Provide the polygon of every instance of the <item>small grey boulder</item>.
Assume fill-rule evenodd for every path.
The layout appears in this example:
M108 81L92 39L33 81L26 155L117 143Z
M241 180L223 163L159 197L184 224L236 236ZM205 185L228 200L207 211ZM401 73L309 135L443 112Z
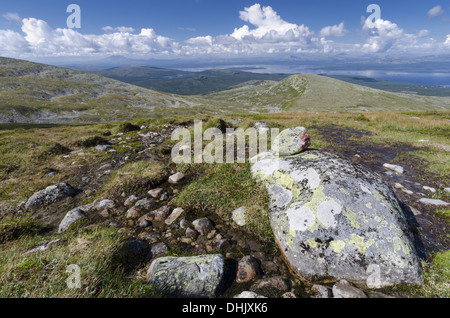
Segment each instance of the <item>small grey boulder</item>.
M25 204L25 208L27 209L31 207L38 207L54 203L63 199L70 196L74 196L77 194L77 190L73 188L73 187L66 183L58 183L60 184L53 185L46 188L35 193L29 198Z

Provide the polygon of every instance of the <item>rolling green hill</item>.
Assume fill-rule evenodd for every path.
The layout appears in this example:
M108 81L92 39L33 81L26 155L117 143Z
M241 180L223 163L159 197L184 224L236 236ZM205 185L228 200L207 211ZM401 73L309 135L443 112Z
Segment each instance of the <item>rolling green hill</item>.
M450 110L450 98L388 92L357 85L322 76L310 75L294 75L279 81L255 80L244 82L222 91L203 95L178 95L151 90L89 73L8 58L0 58L0 123L48 123L113 121L128 120L133 118L179 116L202 114L255 113L282 112L298 112L302 111L315 112L325 111L332 112L366 112L396 110L408 111L427 110ZM160 76L183 76L173 74L170 70L156 69ZM225 77L236 71L227 70L222 72ZM183 78L196 84L197 79ZM123 76L133 76L132 72ZM217 75L219 71L210 71ZM217 82L223 77L217 76Z
M365 112L395 110L450 110L450 97L421 96L410 94L389 92L353 84L323 76L307 74L300 74L291 76L279 82L269 81L247 83L228 90L207 95L207 97L215 100L235 102L245 105L255 111L277 112L310 111L330 111Z
M435 96L450 97L450 87L445 87L433 85L417 84L413 83L401 82L389 80L359 76L337 75L325 75L325 76L333 78L354 84L388 91L392 92L396 92L414 94L426 96Z
M217 69L198 72L190 72L178 70L141 66L119 67L104 70L92 71L92 73L146 88L163 92L185 95L199 95L224 90L249 81L258 80L270 80L279 81L289 76L286 74L261 74L229 69Z
M123 120L138 117L159 117L174 114L178 115L193 114L200 112L217 112L215 108L226 110L230 103L223 103L219 102L213 105L202 97L188 97L154 91L111 79L88 73L15 59L5 58L0 58L0 122L7 123L12 122L27 123L31 122L46 123L55 122L100 121Z

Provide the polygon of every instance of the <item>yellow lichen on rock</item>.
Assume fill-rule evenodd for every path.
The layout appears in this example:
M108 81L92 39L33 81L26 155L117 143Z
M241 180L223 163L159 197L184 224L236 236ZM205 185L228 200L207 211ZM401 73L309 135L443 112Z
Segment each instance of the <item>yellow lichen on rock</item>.
M336 240L338 241L332 241L330 242L330 246L336 254L337 253L341 253L345 247L346 246L345 242L341 240Z

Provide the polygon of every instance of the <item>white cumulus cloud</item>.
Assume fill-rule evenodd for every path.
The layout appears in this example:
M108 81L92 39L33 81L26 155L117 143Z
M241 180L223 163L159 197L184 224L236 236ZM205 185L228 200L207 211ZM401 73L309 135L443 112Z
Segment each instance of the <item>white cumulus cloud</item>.
M103 31L108 32L112 32L127 33L131 33L135 31L135 29L131 27L127 27L123 26L117 27L106 26L102 28Z
M437 5L429 10L427 14L428 14L428 17L432 18L440 16L444 13L444 10L443 10L441 5Z
M450 48L450 34L448 34L445 42L444 43L445 46L449 46Z
M7 13L2 15L6 20L11 21L17 22L21 22L21 19L18 13Z
M246 8L240 12L240 19L251 24L257 28L250 29L249 25L245 25L239 29L235 29L231 36L239 40L255 41L256 40L263 40L271 42L278 42L302 40L312 36L313 32L309 28L304 25L298 25L284 21L270 6L263 7L259 4L256 4L248 8Z
M244 22L242 26L231 30L228 34L214 36L206 34L179 42L158 33L152 28L143 28L139 30L125 26L104 26L102 34L83 34L82 29L52 28L46 21L35 18L20 19L18 14L3 14L4 18L21 23L21 31L0 30L0 55L22 58L35 57L70 56L96 56L119 55L134 57L167 57L200 56L206 54L212 54L226 56L253 54L257 55L311 53L318 54L335 54L344 53L356 56L371 53L425 54L432 53L447 53L450 45L450 36L443 42L431 39L429 30L421 30L414 33L409 33L393 22L381 19L375 21L374 27L370 27L365 20L362 28L364 39L358 43L339 42L337 38L331 41L330 37L342 37L350 33L345 27L344 21L335 25L325 26L316 33L305 24L286 22L272 7L255 4L239 12L240 19ZM433 9L431 15L438 15L442 9Z
M328 37L333 36L340 37L344 36L349 32L345 29L344 22L342 22L338 25L328 26L323 28L320 32L320 35L323 37Z

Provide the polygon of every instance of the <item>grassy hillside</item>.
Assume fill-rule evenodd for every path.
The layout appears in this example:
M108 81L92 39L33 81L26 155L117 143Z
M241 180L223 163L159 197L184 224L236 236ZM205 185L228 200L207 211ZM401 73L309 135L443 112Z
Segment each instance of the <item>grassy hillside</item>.
M285 74L261 74L228 69L221 69L209 70L198 72L189 72L185 71L150 67L139 66L137 67L120 67L97 71L93 71L93 73L142 87L158 91L183 95L199 95L224 90L249 81L258 80L270 80L279 81L289 76Z
M325 75L325 76L333 78L354 84L392 92L415 94L425 96L435 96L450 97L450 87L443 87L435 85L430 85L400 82L389 80L359 76L337 75Z
M445 110L450 108L450 97L442 97L418 96L410 94L393 93L353 84L322 76L307 74L302 74L289 77L279 82L266 81L257 83L251 83L206 96L216 100L226 100L232 102L237 102L262 111L344 111L367 112L393 110Z
M196 113L206 111L211 107L209 102L199 97L186 97L153 91L96 75L73 70L8 58L0 58L0 122L37 122L46 123L50 122L105 121L128 119L139 117L151 116L155 117L173 114L173 109L177 109L176 114ZM223 106L218 102L218 107Z
M185 230L178 227L179 220L170 227L155 221L150 227L142 228L138 221L126 217L128 208L124 202L132 193L141 198L149 198L147 191L159 186L166 191L169 197L156 199L159 205L171 205L185 209L184 217L190 222L200 217L207 217L215 222L218 234L233 242L228 250L211 251L226 254L230 260L236 261L247 255L256 255L263 260L263 269L266 277L291 277L266 229L267 221L260 218L267 207L266 193L257 187L249 172L249 165L229 164L174 164L170 159L170 131L176 127L192 125L193 119L202 119L210 125L219 119L227 121L238 118L242 120L237 126L243 128L252 127L257 121L264 121L271 127L285 128L301 125L307 128L312 140L312 147L334 153L380 174L385 181L393 187L398 181L415 193L409 194L394 188L400 200L421 211L411 219L411 226L420 237L426 257L423 261L425 285L416 287L398 286L381 291L388 295L403 297L449 297L449 263L448 208L429 207L419 203L419 198L426 197L450 201L450 194L444 190L448 185L450 164L449 111L430 112L385 112L364 114L346 113L318 113L231 114L224 116L187 116L159 119L135 119L131 123L145 129L134 131L123 130L130 125L119 122L87 124L29 125L0 125L0 260L0 297L160 297L144 279L151 262L148 258L132 264L133 249L126 243L130 240L142 240L149 245L162 242L169 247L164 256L182 256L201 255L209 252L198 247L209 242L200 237L186 242ZM23 202L37 190L65 181L81 191L77 195L33 211L33 215L18 211L23 209ZM106 198L114 201L117 205L105 214L91 211L87 220L61 234L56 233L57 226L67 212L75 207L90 203L99 198ZM254 208L250 218L257 226L249 228L251 235L240 229L235 229L230 220L231 210L244 205ZM82 268L81 289L68 289L65 282L69 275L66 271L69 264L77 264ZM392 162L405 168L406 174L394 179L383 172L383 162ZM176 171L185 173L185 181L176 185L161 181L161 176ZM295 296L308 296L310 287L306 281L295 285ZM112 148L106 152L96 150L92 141L100 139L110 143ZM57 239L61 240L43 251L30 253L32 249ZM248 283L230 289L231 296L249 287ZM142 135L158 136L150 145ZM435 187L437 193L425 192L423 185ZM118 228L111 227L111 222L119 222ZM259 234L269 242L261 241L255 233Z
M194 95L188 96L165 93L147 89L93 74L8 58L0 58L0 123L47 123L115 121L146 117L158 118L170 116L186 116L203 114L258 113L307 111L312 112L367 112L397 110L407 111L428 110L450 110L450 97L417 96L412 94L393 93L352 84L326 77L313 75L294 75L279 81L255 80L245 82L226 90L205 95ZM232 70L202 72L206 74L214 74L205 79L205 83L194 78L182 78L190 84L185 88L194 91L200 86L208 89L207 81L215 87L231 85L233 81L227 80L227 76L244 80L247 73ZM152 69L161 76L176 77L171 71L162 69ZM123 76L133 76L132 72ZM178 81L173 78L166 81Z

